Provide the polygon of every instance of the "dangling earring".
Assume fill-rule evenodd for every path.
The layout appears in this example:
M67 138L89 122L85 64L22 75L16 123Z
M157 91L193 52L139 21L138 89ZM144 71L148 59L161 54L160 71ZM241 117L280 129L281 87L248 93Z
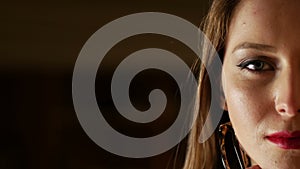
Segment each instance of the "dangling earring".
M246 153L246 152L241 149L240 148L239 144L235 136L235 134L230 121L226 123L222 124L219 127L219 143L222 161L225 169L245 169L245 167L249 167L251 165L250 162L249 158Z

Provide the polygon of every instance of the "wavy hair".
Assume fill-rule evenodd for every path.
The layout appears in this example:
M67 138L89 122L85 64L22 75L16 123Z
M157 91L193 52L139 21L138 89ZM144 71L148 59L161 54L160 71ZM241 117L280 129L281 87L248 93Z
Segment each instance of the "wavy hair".
M203 143L199 143L198 139L199 139L201 130L203 126L208 113L210 104L209 102L211 99L210 87L210 83L208 75L206 69L203 65L208 65L215 59L216 55L209 55L209 48L205 48L205 43L204 45L203 52L204 56L201 62L197 59L193 67L193 68L199 76L198 79L198 88L195 107L196 105L199 111L194 113L198 114L196 121L189 135L185 163L183 169L212 169L216 167L219 156L216 146L216 134L214 133L207 141ZM224 54L224 50L225 42L233 12L237 5L239 4L240 0L214 0L211 5L211 6L207 15L204 19L201 25L201 29L210 41L218 53L221 60L223 61Z

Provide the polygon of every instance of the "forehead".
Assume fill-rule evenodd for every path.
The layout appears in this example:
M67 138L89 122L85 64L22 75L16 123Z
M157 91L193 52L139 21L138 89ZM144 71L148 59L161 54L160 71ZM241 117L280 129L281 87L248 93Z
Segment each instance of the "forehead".
M274 46L286 44L295 43L300 44L300 0L242 0L235 10L230 24L229 31L227 37L227 41L239 41L244 40L257 42L262 43L266 43Z

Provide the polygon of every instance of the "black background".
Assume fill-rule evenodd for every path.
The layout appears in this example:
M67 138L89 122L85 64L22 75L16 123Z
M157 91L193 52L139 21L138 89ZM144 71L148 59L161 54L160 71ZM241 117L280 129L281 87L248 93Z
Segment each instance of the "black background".
M78 122L72 101L72 74L76 59L83 45L92 34L106 24L113 20L126 15L139 12L163 12L173 14L183 18L198 26L203 16L207 10L208 2L203 0L191 1L170 1L149 0L112 1L80 0L56 1L1 1L0 12L1 33L0 44L1 103L0 140L0 169L112 169L127 168L131 169L140 168L150 169L180 168L184 159L185 139L179 147L175 147L169 151L151 158L133 159L116 156L104 150L95 144L85 133ZM133 51L148 47L158 47L170 50L182 57L188 57L189 51L179 42L171 38L147 35L130 38L124 41L114 47L107 57L124 56ZM141 126L124 121L121 117L107 115L106 117L115 127L119 132L138 137L146 137L160 133L169 126L176 117L176 113L178 100L174 99L167 112L157 121ZM136 86L143 86L139 90L143 89L148 90L152 87L156 87L157 83L149 83L158 77L163 78L165 74L157 75L156 71L144 72L148 78L141 80L136 79ZM112 105L101 92L102 83L97 81L96 91L98 100L105 100L100 107L109 111ZM163 89L173 93L177 90L163 81L159 81ZM133 96L137 102L148 94ZM178 149L178 160L173 160ZM106 74L100 76L109 76L109 66ZM191 64L191 59L186 59L187 64ZM141 109L148 108L139 103ZM147 83L150 87L144 87ZM111 62L117 61L112 58Z

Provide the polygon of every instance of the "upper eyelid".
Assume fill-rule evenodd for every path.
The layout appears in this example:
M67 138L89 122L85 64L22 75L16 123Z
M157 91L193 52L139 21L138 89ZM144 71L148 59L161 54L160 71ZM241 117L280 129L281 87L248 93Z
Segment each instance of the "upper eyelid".
M265 71L273 71L277 68L272 65L274 64L269 64L271 63L267 62L260 60L254 59L251 59L247 60L237 65L240 69L246 69L250 71L258 72ZM254 61L259 61L264 63L264 64L269 66L271 68L257 70L249 69L248 67L251 63L252 62L256 62Z
M261 61L270 65L271 66L275 69L277 67L278 63L278 61L270 57L262 55L259 56L247 57L246 57L240 61L238 62L238 66L239 65L246 62L257 61Z
M243 68L256 61L258 61L263 62L263 63L272 67L274 67L272 65L264 61L260 60L248 60L246 61L241 63L236 66L242 67L243 67Z
M279 62L279 60L275 53L271 53L266 51L259 50L255 50L251 48L247 49L242 49L235 51L233 55L237 60L237 61L241 63L243 61L249 59L256 59L261 60L272 63L275 65L277 65Z

